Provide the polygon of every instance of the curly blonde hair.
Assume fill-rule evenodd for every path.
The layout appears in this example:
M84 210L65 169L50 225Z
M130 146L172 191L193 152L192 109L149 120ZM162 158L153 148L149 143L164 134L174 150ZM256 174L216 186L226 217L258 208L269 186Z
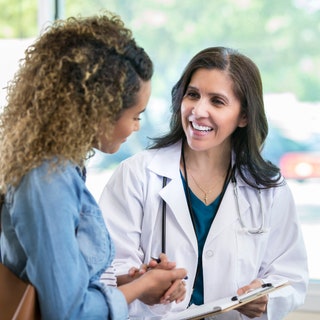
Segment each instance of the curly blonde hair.
M25 174L45 160L56 158L55 165L69 161L80 165L92 149L99 146L98 135L102 127L110 131L124 109L132 107L136 101L136 96L142 81L150 80L153 73L153 66L149 57L141 47L137 46L130 30L125 27L120 17L109 12L86 18L71 18L55 21L34 44L27 49L19 70L8 85L7 103L0 117L0 187L4 193L8 185L17 185Z

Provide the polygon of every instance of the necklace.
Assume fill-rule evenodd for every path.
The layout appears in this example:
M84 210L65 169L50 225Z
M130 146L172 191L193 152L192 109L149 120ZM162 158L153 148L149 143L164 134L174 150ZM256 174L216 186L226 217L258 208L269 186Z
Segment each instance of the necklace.
M198 183L190 171L189 169L189 172L194 182L199 189L200 190L203 192L204 196L203 201L204 199L204 203L207 205L208 200L208 196L214 191L216 186L215 186L211 189L207 191L204 190ZM184 169L185 177L187 184L187 185L189 188L188 184L187 169L184 154L184 148L182 145L182 160ZM231 160L224 180L223 189L223 193L225 190L226 186L229 179L231 166Z
M194 177L190 171L189 172L190 174L197 187L204 193L204 201L207 206L208 196L208 195L212 193L214 191L215 187L214 187L208 191L206 191L199 185Z
M186 193L187 203L192 222L196 235L198 235L197 229L196 226L195 215L193 211L191 200L191 196L190 191L188 180L188 175L187 171L185 158L184 153L184 146L182 143L181 153L183 168L187 187L186 189ZM222 190L220 199L216 210L218 213L219 208L225 192L229 183L231 177L230 176L230 172L232 171L233 173L233 169L231 170L231 160L230 162L227 174L225 180L223 190Z

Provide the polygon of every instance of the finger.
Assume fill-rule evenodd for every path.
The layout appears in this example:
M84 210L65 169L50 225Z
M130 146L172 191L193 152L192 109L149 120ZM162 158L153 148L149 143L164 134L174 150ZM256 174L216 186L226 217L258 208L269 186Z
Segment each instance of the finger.
M158 266L158 262L156 260L152 259L152 261L151 259L148 265L149 268L154 268Z
M167 291L166 291L161 299L163 301L162 303L166 301L172 302L170 301L172 301L172 297L171 297L176 289L178 288L180 280L177 280L173 282L173 283Z
M134 277L136 273L140 272L139 271L139 269L134 267L131 267L128 272L128 274L130 277Z
M185 299L186 295L186 285L184 281L181 281L178 287L178 290L175 291L172 297L172 301L175 301L177 303L181 302Z
M175 262L169 261L169 260L166 254L162 253L161 253L159 257L160 261L160 264L163 269L167 269L168 270L172 269L176 267L176 263Z
M259 298L254 301L256 304L267 304L268 300L269 300L268 295L265 295Z
M180 298L176 299L176 303L181 303L186 297L186 290L185 292Z
M240 295L248 293L253 290L261 287L262 283L263 282L259 279L255 279L249 284L242 287L237 290L237 294Z
M184 281L181 281L177 280L178 286L177 284L177 288L170 294L170 301L174 301L178 299L187 292L186 291L186 290Z
M155 269L171 270L175 268L176 267L176 263L174 262L164 261L158 262L154 260L151 260L149 263L148 268L151 269Z
M160 261L165 263L169 261L167 255L165 253L161 253L159 256Z
M247 286L244 286L238 289L237 292L238 295L242 295L246 293L251 289L250 285L245 285Z
M263 315L264 311L256 310L239 310L241 309L237 310L242 314L248 317L248 318L252 318L261 317Z
M146 264L142 264L139 269L139 274L144 274L148 269L148 265Z
M242 306L237 309L239 312L249 317L258 317L260 316L266 311L267 307L267 301L269 300L264 298L264 299L261 298L257 300L259 301L253 301Z
M183 301L186 295L186 286L185 282L180 280L176 280L169 289L168 289L160 300L161 302L165 304L170 303L174 301L179 302Z
M187 275L187 270L183 268L177 268L170 271L172 277L172 281L176 281L174 280L179 279L181 280L184 279Z

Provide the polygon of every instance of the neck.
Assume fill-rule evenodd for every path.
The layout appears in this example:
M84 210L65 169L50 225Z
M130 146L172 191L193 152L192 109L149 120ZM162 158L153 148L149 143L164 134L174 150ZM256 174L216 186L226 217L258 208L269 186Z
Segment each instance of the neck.
M193 150L186 144L184 147L184 154L186 163L188 170L200 172L204 172L207 174L224 173L228 170L231 159L231 147L225 148L213 149L206 151L197 151Z
M193 151L189 147L187 153L183 147L181 161L181 168L188 185L195 195L205 203L206 205L212 202L222 191L229 174L230 164L231 159L230 156L230 151L222 156L220 153L217 157L212 153L204 153Z

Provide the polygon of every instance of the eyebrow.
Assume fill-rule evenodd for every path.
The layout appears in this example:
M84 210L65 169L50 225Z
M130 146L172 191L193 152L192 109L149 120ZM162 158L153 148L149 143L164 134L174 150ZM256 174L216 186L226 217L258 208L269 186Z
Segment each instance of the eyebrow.
M209 92L208 94L210 97L215 96L217 96L227 101L228 103L230 100L225 94L219 93L211 93ZM194 87L190 85L186 88L188 89L186 90L191 89L199 92L200 90L196 87Z

